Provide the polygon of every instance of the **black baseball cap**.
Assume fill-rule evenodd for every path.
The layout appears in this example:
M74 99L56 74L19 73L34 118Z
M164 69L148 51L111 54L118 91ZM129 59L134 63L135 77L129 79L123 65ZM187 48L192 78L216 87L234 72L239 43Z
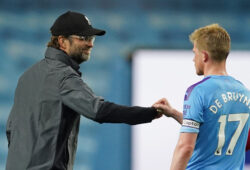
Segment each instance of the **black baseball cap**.
M105 31L100 29L93 28L88 18L84 15L80 13L68 11L68 12L65 13L59 16L54 23L50 29L52 35L57 36L62 35L67 36L72 35L87 36L91 36L96 35L100 36L105 34Z

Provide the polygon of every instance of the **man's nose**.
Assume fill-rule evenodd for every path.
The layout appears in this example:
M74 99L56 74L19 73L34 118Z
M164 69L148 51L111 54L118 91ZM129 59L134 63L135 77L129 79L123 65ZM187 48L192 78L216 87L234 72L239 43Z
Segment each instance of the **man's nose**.
M86 41L86 43L89 47L93 47L94 43L94 42L90 40L91 41Z

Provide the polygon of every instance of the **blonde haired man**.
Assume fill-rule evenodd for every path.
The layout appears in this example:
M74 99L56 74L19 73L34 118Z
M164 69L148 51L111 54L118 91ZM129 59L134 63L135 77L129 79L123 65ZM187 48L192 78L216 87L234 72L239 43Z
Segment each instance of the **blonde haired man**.
M193 44L194 59L195 67L197 75L204 75L203 80L189 87L186 92L184 100L183 115L183 120L179 139L175 149L171 165L171 170L181 170L185 169L192 170L217 170L221 169L226 170L240 170L244 168L245 153L244 155L250 120L249 121L250 106L250 92L246 89L242 83L227 74L226 67L226 60L230 50L230 37L226 30L217 24L213 24L195 30L190 36L190 40ZM171 112L176 115L179 112L174 109L165 101L165 106L162 98L156 107L166 113Z

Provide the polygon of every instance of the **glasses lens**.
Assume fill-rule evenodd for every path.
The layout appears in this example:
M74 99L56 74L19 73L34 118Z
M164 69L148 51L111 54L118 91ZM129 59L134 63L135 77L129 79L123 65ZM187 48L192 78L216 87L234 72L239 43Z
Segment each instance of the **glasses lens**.
M94 41L95 37L96 36L85 36L85 41Z
M92 41L92 43L95 39L95 36L77 36L73 35L70 37L76 38L82 41Z

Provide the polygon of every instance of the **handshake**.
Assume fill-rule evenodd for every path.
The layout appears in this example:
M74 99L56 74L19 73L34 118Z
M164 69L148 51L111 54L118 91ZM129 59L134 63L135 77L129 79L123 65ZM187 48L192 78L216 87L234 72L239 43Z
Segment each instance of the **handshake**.
M183 114L177 110L172 107L171 106L167 100L166 98L162 98L152 105L152 107L153 107L157 110L158 114L156 117L156 118L160 118L163 114L168 117L172 117L173 118L181 124L182 124L183 116Z

